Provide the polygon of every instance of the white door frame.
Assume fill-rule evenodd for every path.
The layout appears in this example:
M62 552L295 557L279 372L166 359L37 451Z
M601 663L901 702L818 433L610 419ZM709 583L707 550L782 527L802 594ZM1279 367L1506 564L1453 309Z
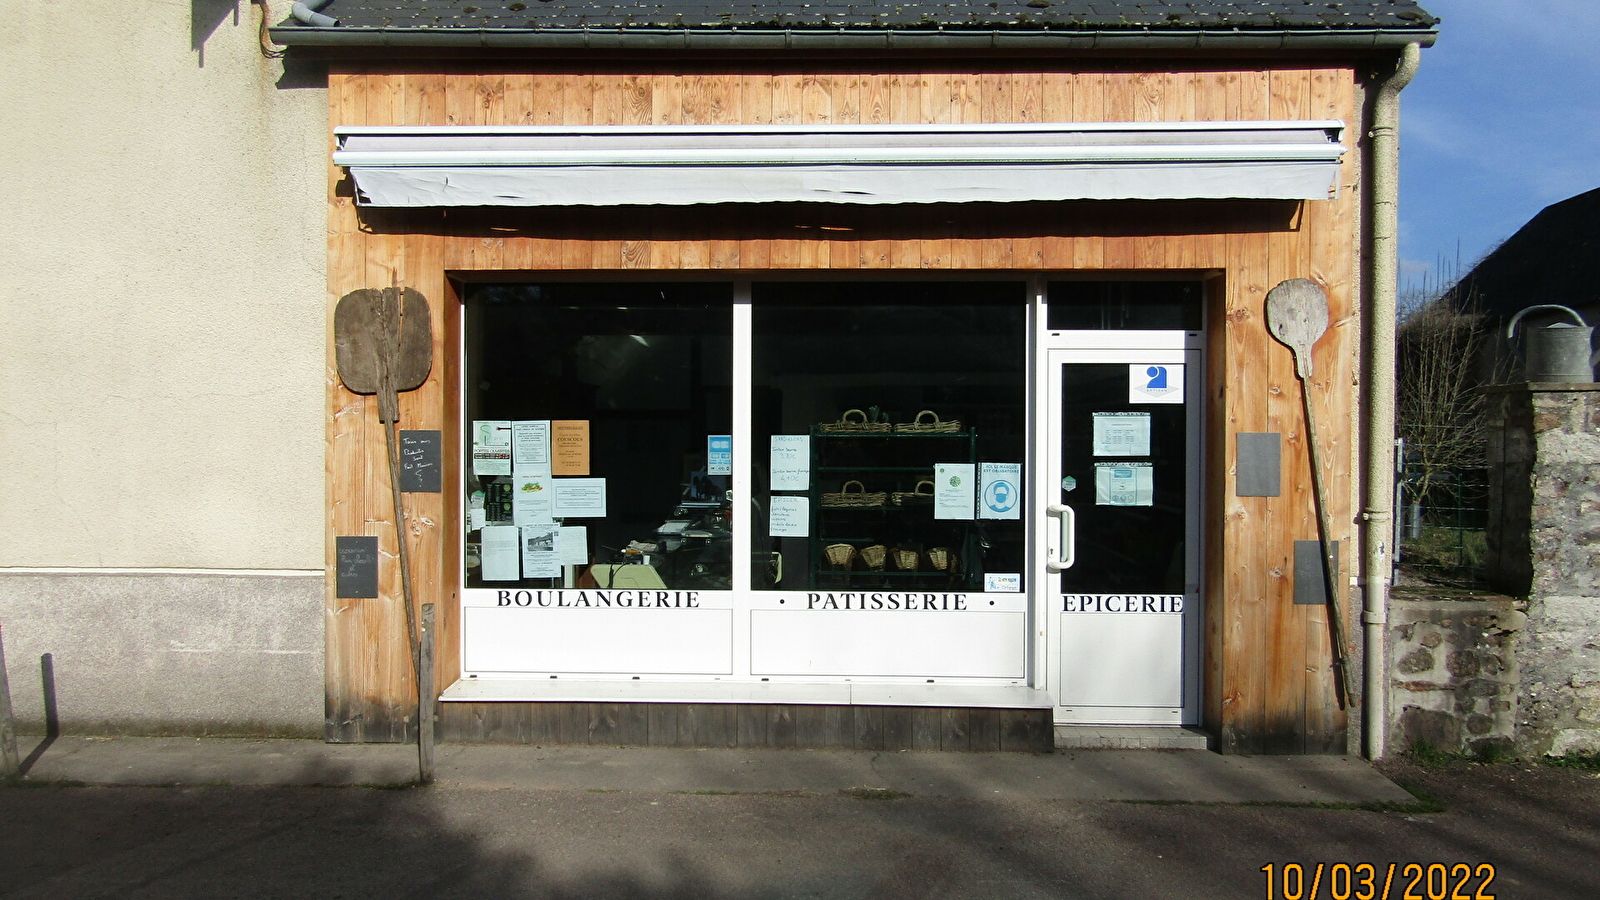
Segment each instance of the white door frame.
M1205 380L1202 333L1177 331L1040 331L1035 358L1035 420L1033 453L1032 553L1030 579L1034 593L1034 682L1055 697L1055 719L1060 724L1193 725L1200 721L1201 655L1204 612L1203 585L1203 404ZM1174 633L1158 625L1129 624L1130 637L1143 632L1150 640L1175 641L1181 657L1174 670L1180 683L1154 693L1169 695L1177 704L1169 706L1111 706L1100 691L1096 704L1082 702L1086 694L1063 682L1063 622L1064 614L1060 575L1047 564L1059 551L1062 519L1048 512L1052 504L1059 503L1062 366L1077 363L1184 364L1185 418L1189 438L1186 465L1184 606ZM1114 617L1106 617L1100 638L1116 638L1119 626ZM1126 622L1138 623L1145 614L1135 613ZM1080 489L1092 493L1095 485L1085 484Z

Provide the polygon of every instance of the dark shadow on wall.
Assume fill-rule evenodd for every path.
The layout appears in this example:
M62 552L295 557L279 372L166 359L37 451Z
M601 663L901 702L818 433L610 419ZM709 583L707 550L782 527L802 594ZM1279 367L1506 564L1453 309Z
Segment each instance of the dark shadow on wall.
M222 23L231 18L231 24L236 26L240 24L240 0L191 0L191 49L196 53L199 67L205 68L205 43Z
M42 655L40 664L45 730L44 738L39 743L20 764L20 774L26 776L32 768L60 735L60 722L54 670L54 654L47 653Z
M1188 201L1096 201L856 205L813 203L738 204L639 207L635 206L544 208L533 207L401 208L361 207L362 231L371 234L409 234L632 242L653 240L663 235L679 240L808 240L832 243L968 238L1211 236L1220 239L1231 233L1295 233L1303 226L1302 204L1297 201L1194 200ZM355 187L347 173L334 188L337 196L354 196Z

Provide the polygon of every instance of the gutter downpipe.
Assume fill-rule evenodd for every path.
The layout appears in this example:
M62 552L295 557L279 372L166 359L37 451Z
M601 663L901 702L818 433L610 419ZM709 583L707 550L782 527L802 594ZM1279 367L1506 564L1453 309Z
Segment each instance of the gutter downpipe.
M1394 73L1381 84L1375 99L1370 135L1372 159L1371 304L1367 382L1369 394L1366 427L1365 507L1362 513L1364 552L1364 666L1364 756L1372 761L1385 757L1388 718L1386 624L1392 574L1389 543L1393 536L1395 442L1398 153L1399 95L1414 77L1420 61L1420 44L1411 42L1404 47Z
M294 19L304 25L324 28L338 26L338 19L323 14L319 11L328 5L332 0L302 0L291 5L291 14Z

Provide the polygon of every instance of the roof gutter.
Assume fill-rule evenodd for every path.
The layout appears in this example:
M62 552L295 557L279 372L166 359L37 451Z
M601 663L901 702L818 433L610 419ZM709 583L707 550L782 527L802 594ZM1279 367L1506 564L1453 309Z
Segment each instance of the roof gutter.
M269 30L273 41L285 46L333 48L433 48L666 51L837 50L860 51L885 50L945 51L950 50L1165 50L1284 50L1393 51L1409 45L1432 46L1437 32L1413 28L1287 29L1270 30L1172 29L1073 30L1069 29L923 29L839 28L835 29L705 28L405 28L278 26Z

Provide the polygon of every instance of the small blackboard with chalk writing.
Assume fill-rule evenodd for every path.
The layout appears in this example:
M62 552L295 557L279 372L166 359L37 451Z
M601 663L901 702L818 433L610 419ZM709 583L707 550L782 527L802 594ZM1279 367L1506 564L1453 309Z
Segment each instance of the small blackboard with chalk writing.
M378 538L374 536L337 536L336 541L336 598L374 598L378 597Z
M402 491L438 493L442 491L441 470L441 432L437 430L400 430L400 479Z

